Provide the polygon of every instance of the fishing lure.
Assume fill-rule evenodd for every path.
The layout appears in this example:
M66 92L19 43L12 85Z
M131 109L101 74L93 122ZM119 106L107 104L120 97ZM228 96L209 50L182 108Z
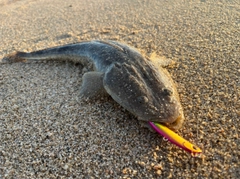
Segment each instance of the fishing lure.
M165 126L161 124L154 122L149 122L150 126L156 131L160 134L162 135L166 138L171 142L184 150L194 155L197 154L201 154L202 152L202 150L198 147L194 145L177 134Z

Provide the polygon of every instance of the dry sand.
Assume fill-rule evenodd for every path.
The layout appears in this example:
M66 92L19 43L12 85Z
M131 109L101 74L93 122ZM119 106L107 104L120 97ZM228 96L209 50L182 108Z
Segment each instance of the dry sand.
M163 140L161 136L150 132L146 129L141 128L136 118L123 109L110 98L92 102L79 101L78 95L81 84L82 68L71 63L58 63L52 62L19 64L8 64L0 66L0 178L225 178L237 178L240 174L240 144L239 137L240 125L239 121L240 117L240 4L238 0L227 1L195 0L190 1L180 0L157 1L139 0L29 0L12 1L8 0L0 0L0 59L6 54L16 50L29 51L70 43L93 39L111 39L120 41L136 47L147 55L155 54L174 60L177 64L168 70L178 85L178 89L185 112L186 120L182 129L177 132L203 149L203 156L195 158L168 142Z

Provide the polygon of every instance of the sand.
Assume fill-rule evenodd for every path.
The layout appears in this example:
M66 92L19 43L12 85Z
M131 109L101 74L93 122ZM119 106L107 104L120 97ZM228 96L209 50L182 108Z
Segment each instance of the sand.
M22 63L0 65L0 178L157 178L237 178L240 174L240 142L239 138L240 126L240 98L240 4L238 0L227 1L199 0L186 1L182 0L155 1L139 0L73 0L69 1L63 0L0 0L0 59L5 55L17 50L24 51L30 51L70 43L94 39L110 39L124 42L137 48L148 57L154 52L159 56L171 59L176 63L173 67L167 67L177 85L184 110L186 119L183 126L177 133L203 149L203 154L198 157L194 157L165 140L161 136L141 127L137 119L121 107L109 97L95 101L79 101L79 93L83 72L81 66L66 62Z

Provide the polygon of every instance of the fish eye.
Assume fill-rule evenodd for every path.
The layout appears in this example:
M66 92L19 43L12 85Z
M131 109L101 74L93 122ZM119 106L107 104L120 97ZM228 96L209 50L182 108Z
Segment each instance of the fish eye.
M170 96L174 93L172 91L166 88L163 89L163 94L167 96Z
M145 103L149 102L148 101L148 98L145 96L141 96L137 98L137 100L140 104Z

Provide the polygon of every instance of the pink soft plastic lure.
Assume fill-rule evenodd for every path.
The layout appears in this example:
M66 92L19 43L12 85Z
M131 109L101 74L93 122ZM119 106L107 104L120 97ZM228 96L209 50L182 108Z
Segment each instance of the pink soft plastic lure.
M165 126L161 124L154 122L149 122L150 125L153 129L166 138L171 142L184 150L192 154L201 154L202 152L202 150L198 147L194 145L177 134Z

